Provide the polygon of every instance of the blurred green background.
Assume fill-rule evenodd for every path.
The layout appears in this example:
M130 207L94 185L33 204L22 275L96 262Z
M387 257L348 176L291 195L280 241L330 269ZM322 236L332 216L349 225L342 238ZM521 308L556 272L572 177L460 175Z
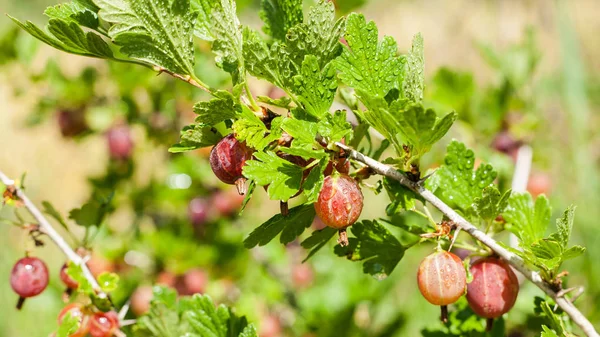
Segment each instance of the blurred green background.
M390 277L380 282L362 273L362 266L333 255L331 247L321 251L307 263L313 274L308 284L299 284L294 271L306 254L297 244L284 247L276 242L248 252L240 243L250 231L279 210L279 204L269 201L261 189L241 217L213 220L213 233L198 236L187 220L187 202L197 194L208 195L216 188L225 188L214 181L202 153L169 155L166 148L178 140L177 133L169 129L163 134L151 128L148 117L157 107L179 127L192 120L191 106L198 95L182 84L141 69L133 70L56 51L23 34L0 42L2 58L13 58L0 66L0 169L14 178L25 172L28 195L37 203L49 199L62 214L85 203L94 187L87 178L102 176L107 169L108 154L102 129L116 120L125 119L132 124L136 166L132 181L118 186L116 198L117 211L109 217L94 246L98 254L115 261L123 258L128 250L146 253L160 262L148 271L132 271L125 267L124 288L116 300L123 301L139 283L150 283L161 269L178 274L198 265L209 273L207 292L219 301L232 304L262 328L263 336L269 337L268 325L274 316L281 328L277 336L419 336L423 329L437 324L438 309L426 302L416 289L416 269L419 262L432 248L427 246L410 249ZM578 205L573 241L588 248L584 257L567 262L568 286L583 285L586 291L576 304L600 328L600 270L595 270L600 253L598 222L600 215L600 134L596 131L600 126L600 45L598 41L600 2L593 0L565 1L512 1L370 0L359 10L379 26L380 34L394 36L402 52L408 50L413 35L421 31L425 40L427 104L459 111L460 119L449 135L468 143L483 161L490 161L509 179L512 173L512 162L489 147L502 122L517 117L509 132L533 146L533 173L548 174L552 185L548 192L556 218L570 204ZM0 246L0 337L47 336L56 329L56 316L62 306L62 286L57 275L65 257L51 244L35 250L35 256L43 256L51 270L51 286L40 296L29 301L21 313L13 309L17 297L10 289L8 278L13 262L24 254L24 248L33 249L22 230L1 222ZM54 108L101 97L88 112L96 133L76 140L61 137L54 113ZM532 297L542 292L525 283L515 309L508 314L506 325L512 336L536 335L540 328L532 312ZM43 8L56 2L41 0L22 2L0 0L0 12L43 24ZM207 49L199 59L200 77L215 85L227 80L215 67ZM366 191L365 219L384 215L386 197ZM256 3L238 1L244 23L259 27ZM194 183L186 190L169 186L169 176L185 173ZM445 144L441 144L424 160L431 165L441 162ZM0 27L3 36L15 26L7 17L1 16ZM267 94L271 88L258 81L251 84L255 94ZM131 102L119 99L127 96L137 103L140 116L131 117ZM84 69L90 67L93 79L86 80ZM139 232L130 240L132 223ZM176 220L163 222L164 215ZM0 217L10 213L1 209ZM165 228L150 226L165 223Z

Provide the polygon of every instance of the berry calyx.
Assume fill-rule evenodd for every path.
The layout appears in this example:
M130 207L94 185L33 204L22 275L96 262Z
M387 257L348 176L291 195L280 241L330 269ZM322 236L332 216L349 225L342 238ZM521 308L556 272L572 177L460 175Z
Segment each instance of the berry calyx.
M239 194L245 194L246 190L245 184L246 178L243 177L242 173L242 169L246 161L251 159L252 155L252 150L235 138L233 134L229 134L213 147L210 154L210 163L213 173L222 181L227 184L235 184L238 190Z
M69 276L66 271L68 267L66 263L61 267L60 274L60 278L62 282L66 285L68 289L77 289L79 285L78 282Z
M460 258L454 254L444 251L440 251L427 256L421 263L417 275L417 280L419 289L424 298L432 304L442 306L442 321L447 321L447 310L446 306L455 302L465 293L466 286L466 274L465 269Z
M83 305L76 303L71 303L64 307L60 312L58 316L58 322L60 326L68 313L73 317L77 318L80 324L79 329L74 333L69 335L69 337L82 337L86 336L89 331L88 321L87 323L88 317L84 314Z
M130 158L132 153L134 144L131 135L129 128L125 126L117 126L112 128L108 131L106 135L110 154L111 158L118 160L126 160Z
M360 187L356 181L346 174L332 175L325 178L317 201L315 204L316 213L322 221L328 226L337 229L343 229L353 224L360 216L363 206L363 196Z
M518 296L519 288L518 278L506 262L494 257L481 259L472 264L470 270L474 280L468 284L466 297L471 308L477 315L489 319L498 318L511 309L514 305ZM491 328L491 324L487 325Z
M12 270L10 280L12 288L20 297L16 308L20 310L24 302L25 298L33 297L38 295L45 290L48 284L49 276L47 267L43 261L37 258L31 257L26 257L17 261Z
M89 332L92 337L112 337L119 328L119 322L118 317L116 313L111 311L106 313L97 313L93 315L90 319L89 326Z

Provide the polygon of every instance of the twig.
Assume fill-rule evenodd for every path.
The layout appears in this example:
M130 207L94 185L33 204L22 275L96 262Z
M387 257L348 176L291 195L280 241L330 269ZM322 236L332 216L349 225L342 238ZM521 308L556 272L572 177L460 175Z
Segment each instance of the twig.
M97 281L87 266L84 259L75 252L64 239L45 218L41 212L35 205L15 183L12 179L9 178L0 170L0 181L7 186L13 186L15 189L16 196L20 199L31 214L38 222L40 227L44 232L63 252L74 264L80 266L86 279L87 279L100 297L107 298L107 294L102 291Z
M377 161L339 142L335 142L337 146L346 151L349 157L365 164L378 174L382 175L395 180L417 193L440 211L451 220L455 222L457 226L488 247L522 274L529 280L554 300L571 318L584 332L589 337L600 337L591 323L570 301L563 297L557 296L557 293L543 280L538 272L529 269L525 264L522 258L506 249L500 245L494 239L487 235L465 219L431 192L423 187L422 182L414 182L409 179L404 174L392 167Z
M161 67L156 66L152 68L159 73L157 74L159 75L162 73L166 73L174 77L184 81L196 87L201 89L210 94L212 94L212 93L208 86L202 82L198 80L198 79L188 75L184 75L178 74L168 70L168 69Z
M512 192L521 193L526 192L530 173L532 164L532 158L533 152L531 147L527 145L523 145L518 149L514 172L511 186ZM509 237L510 246L514 248L518 248L518 240L516 236L512 232Z

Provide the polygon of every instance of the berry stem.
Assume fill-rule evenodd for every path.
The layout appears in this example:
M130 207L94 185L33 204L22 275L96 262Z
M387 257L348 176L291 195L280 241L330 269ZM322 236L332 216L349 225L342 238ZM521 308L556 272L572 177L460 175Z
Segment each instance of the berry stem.
M447 305L442 305L441 308L441 320L443 323L447 323L448 321L448 309Z
M393 167L380 162L357 151L340 142L334 143L348 153L349 158L362 163L372 168L374 172L392 179L399 182L419 195L457 225L458 229L463 230L480 242L489 248L518 271L555 301L557 305L561 307L584 332L588 337L600 337L591 322L566 298L557 296L557 292L545 281L539 273L528 268L522 258L506 249L491 237L487 235L464 218L448 205L423 186L423 180L416 182L412 181L404 174Z
M26 298L20 296L17 302L16 308L17 310L21 310L23 306L26 299Z
M236 187L239 194L241 195L245 195L247 192L247 188L245 182L246 184L247 179L245 178L238 178L235 182Z
M288 202L282 201L280 201L280 211L281 215L286 216L290 215L289 214L289 207Z
M489 332L491 331L493 327L494 319L492 318L488 318L486 321L486 331Z

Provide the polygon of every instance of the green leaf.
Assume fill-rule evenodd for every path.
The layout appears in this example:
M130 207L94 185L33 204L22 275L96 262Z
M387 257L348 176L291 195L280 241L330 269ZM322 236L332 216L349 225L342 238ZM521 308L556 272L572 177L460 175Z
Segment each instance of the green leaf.
M276 42L270 49L257 32L245 26L243 33L243 57L245 61L246 70L252 75L258 78L266 80L282 88L286 88L285 75L282 75L283 71L280 69L282 60L289 59L280 45ZM288 76L293 76L289 71L285 73Z
M98 276L97 280L100 286L100 287L104 292L109 293L114 291L118 288L119 282L119 277L116 273L103 272Z
M424 199L419 195L413 191L409 189L396 180L385 177L383 180L383 185L387 192L389 197L392 202L386 209L386 212L388 216L398 213L403 210L407 210L414 209L416 204L417 199L424 202Z
M209 101L198 102L194 106L194 111L198 116L195 122L208 126L213 126L223 121L236 118L240 114L242 109L238 99L236 98L228 91L221 90L213 93L214 98Z
M318 129L318 125L316 122L312 121L303 120L295 118L287 118L282 122L281 128L292 137L294 138L294 142L298 141L299 144L314 144L317 135Z
M243 241L246 248L252 248L258 245L263 247L281 233L280 242L286 244L293 241L297 237L304 232L304 230L310 226L315 216L314 206L311 204L305 204L290 209L287 216L277 214L251 232L248 237Z
M564 251L562 255L562 260L564 261L570 259L576 258L585 253L586 249L587 248L577 245L575 245Z
M254 327L248 323L245 317L238 317L233 314L232 310L223 305L216 306L208 295L195 295L191 297L181 297L179 301L175 290L158 286L153 289L154 295L149 312L145 315L139 318L133 328L133 335L137 337L163 336L168 337L190 336L217 337L257 337Z
M338 110L331 114L328 113L319 123L318 126L318 133L322 136L331 141L339 141L346 137L346 136L351 135L353 131L352 126L346 119L346 110Z
M103 194L97 191L92 197L90 201L89 201L80 208L71 210L69 213L69 218L75 221L79 225L85 227L93 227L91 226L99 227L102 223L106 215L112 210L111 203L114 193L112 192Z
M249 146L257 150L262 150L270 144L280 138L282 134L281 128L280 126L283 121L283 117L277 117L272 120L270 129L249 109L245 105L242 108L242 117L235 121L232 128L236 137L239 141L244 141Z
M279 107L290 110L292 101L289 97L285 96L278 99L273 99L267 96L259 96L261 95L257 96L257 100L262 103L265 103L274 106Z
M399 131L403 140L413 147L412 155L418 157L429 151L432 145L439 141L448 131L453 124L457 117L457 114L453 112L448 114L442 118L438 118L435 112L430 109L425 110L423 106L419 105L410 105L406 108L400 108L400 104L395 103L390 106L390 110L401 110L394 114L397 121Z
M98 17L95 11L78 2L74 1L73 2L61 4L49 7L45 10L44 14L52 19L58 19L67 22L72 21L77 23L80 25L93 29L97 29L99 24Z
M172 153L178 153L190 151L200 148L214 145L220 141L223 137L217 130L212 127L201 124L193 124L183 128L180 133L181 139L179 143L172 146L168 151Z
M511 225L506 227L517 236L521 241L521 246L526 247L530 246L537 241L544 238L551 216L551 208L548 199L542 195L537 198L534 205L532 197L529 193L513 193L509 199L508 204L503 216L507 223Z
M243 32L241 24L237 16L235 0L220 0L220 6L213 10L210 17L213 23L212 30L215 38L212 47L213 52L217 55L216 60L217 65L227 72L231 74L234 85L244 82L245 70L244 66L243 45Z
M272 200L288 201L292 197L297 194L301 187L303 176L303 168L277 156L277 154L271 151L266 152L258 152L254 155L257 160L253 160L247 161L243 169L244 176L255 181L257 185L264 186L268 185L267 192Z
M472 205L476 198L481 198L483 189L492 184L497 175L492 166L488 164L482 164L473 172L475 158L475 154L463 144L456 141L452 141L447 148L447 153L444 161L444 165L437 170L432 177L426 181L427 186L443 199L446 203L457 206L461 211L466 213Z
M115 44L121 46L121 52L132 58L143 61L181 75L194 76L194 64L193 31L197 15L191 9L189 0L149 0L145 1L125 0L94 0L96 5L100 8L99 15L101 19L112 24L108 32Z
M305 262L329 242L334 235L339 232L335 229L330 227L326 227L326 228L313 232L310 237L301 242L301 246L306 249L310 249L310 251L306 258L302 261Z
M50 35L39 28L30 21L23 23L15 18L9 16L15 23L34 37L55 48L69 53L91 57L106 58L113 58L113 54L107 43L97 34L93 32L84 32L76 21L64 21L60 19L50 19L47 28Z
M570 238L573 226L574 212L575 214L576 207L570 206L564 213L562 218L557 219L556 224L558 231L558 238L560 243L564 249L566 249Z
M312 203L316 202L320 193L324 180L323 172L324 172L329 162L329 158L322 158L317 166L313 167L303 183L303 192L307 199L306 202L308 203Z
M196 23L194 31L194 35L203 40L208 41L214 41L214 35L212 31L213 25L211 18L212 18L213 7L219 8L215 4L215 0L192 0L191 2L192 10L198 13L198 17Z
M277 40L284 41L290 28L302 22L303 20L302 0L261 0L261 10L259 14L264 23L263 30L265 33Z
M424 84L424 52L423 39L420 33L419 33L413 38L412 47L406 58L406 76L403 83L403 89L404 97L414 102L418 103L423 100Z
M57 211L51 203L47 201L43 201L42 203L43 209L44 212L49 215L57 221L65 230L69 231L69 229L64 219L61 214Z
M501 194L495 186L489 186L483 189L483 193L481 198L476 198L473 205L474 209L478 216L487 221L493 221L499 214L503 213L505 209L508 205L508 201L511 194L511 190L506 191L504 194Z
M362 14L351 13L347 20L345 38L349 46L335 62L336 68L340 72L339 77L343 83L372 96L385 97L391 89L398 89L402 70L402 61L397 55L397 45L393 38L386 36L378 43L378 29L373 21L367 22Z
M337 87L337 82L335 76L335 68L329 64L322 70L319 65L317 57L309 54L302 63L300 74L294 77L294 91L297 95L298 100L303 106L306 112L319 119L324 117L329 114L329 109L333 102Z
M307 55L312 55L317 58L320 69L325 69L326 65L339 56L342 52L343 48L340 42L345 26L345 18L336 19L334 2L326 0L318 0L318 3L309 10L306 21L291 28L288 33L285 41L287 52L295 70L300 69L302 63Z
M391 273L402 258L404 254L405 249L398 240L381 224L377 221L364 220L351 226L349 229L355 237L349 239L350 243L347 247L336 246L336 254L344 256L353 261L364 261L363 268L364 272L380 280L384 279Z
M71 262L68 262L67 267L65 271L67 275L78 283L77 291L87 294L93 294L94 292L93 288L91 284L87 279L84 274L81 266L75 264Z
M57 331L56 337L68 337L74 334L79 330L81 324L80 317L74 316L70 310L61 320L59 327Z
M554 330L552 330L546 326L544 324L542 327L543 330L541 334L541 337L559 337Z

